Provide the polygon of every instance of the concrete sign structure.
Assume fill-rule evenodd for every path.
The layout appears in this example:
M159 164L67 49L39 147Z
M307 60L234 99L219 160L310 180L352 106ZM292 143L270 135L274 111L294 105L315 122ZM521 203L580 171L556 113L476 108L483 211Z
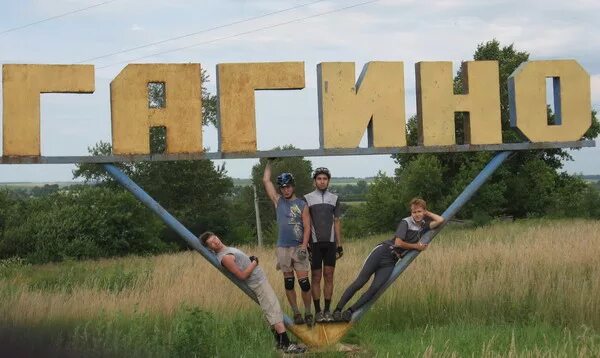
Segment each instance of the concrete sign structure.
M282 63L256 63L222 64L217 65L217 78L219 130L219 150L225 152L256 152L256 137L255 98L254 91L261 90L301 89L305 87L304 62L284 62Z
M112 156L98 157L42 157L40 151L40 123L39 96L43 93L94 93L94 68L90 65L3 65L3 155L0 163L44 163L109 162L141 160L213 159L276 156L308 156L490 150L511 150L593 146L593 142L580 140L591 124L590 76L575 60L554 60L550 61L533 61L522 64L509 78L511 124L531 141L520 143L502 143L497 61L470 61L464 63L462 72L465 94L454 94L452 62L420 62L416 64L417 112L420 144L409 148L406 143L404 68L403 62L371 62L365 65L359 79L355 80L353 63L330 62L318 64L319 124L320 148L275 152L257 151L254 90L297 90L305 87L305 71L303 62L217 64L219 152L204 153L202 139L202 101L200 64L129 64L111 83ZM158 126L166 128L166 151L158 155L150 152L149 130ZM547 124L546 95L546 80L549 76L554 79L556 123ZM469 112L465 125L465 144L456 145L454 112ZM152 106L148 97L153 85L161 86L164 98L160 105ZM368 138L368 148L357 148L366 130Z
M451 62L421 62L416 64L417 102L419 133L419 142L425 146L440 145L452 145L456 143L455 134L455 112L469 112L469 119L464 128L465 142L469 144L502 144L500 107L499 74L498 62L494 61L472 61L462 63L462 82L465 90L465 94L454 94L454 79Z
M3 65L3 153L0 163L102 163L106 172L163 220L172 229L250 297L257 300L250 287L221 266L213 255L195 236L113 164L120 161L202 159L403 153L491 150L499 151L442 215L447 222L461 209L494 172L515 150L594 146L594 141L581 141L582 137L591 125L590 75L576 62L571 60L533 61L522 64L510 77L508 82L511 124L531 142L502 143L498 63L494 61L465 61L462 69L464 93L454 94L452 62L420 62L416 64L416 76L419 146L406 146L404 67L403 62L372 62L366 65L356 81L354 63L331 62L318 64L319 123L320 149L257 151L254 91L269 89L302 89L305 85L304 62L218 64L217 68L219 152L204 154L202 139L202 89L200 64L129 64L111 83L112 156L42 157L40 151L40 93L92 93L94 89L94 67L89 65ZM324 346L336 343L362 316L420 253L413 250L398 261L391 276L375 297L353 315L351 323L318 324L314 327L295 325L287 315L283 321L297 337L310 346ZM166 128L166 149L164 154L150 154L150 131L156 127ZM468 118L465 122L465 144L455 144L455 112L468 112ZM546 80L553 78L555 121L547 123ZM444 225L426 233L423 242L430 242ZM357 148L366 130L369 148Z
M562 61L534 61L521 64L508 79L511 122L512 126L516 128L532 142L573 140L582 136L591 127L591 103L590 76L575 60L564 60ZM545 78L553 78L554 87L555 126L547 123Z
M111 82L110 87L112 130L112 143L113 153L142 154L149 154L150 142L149 129L153 127L162 126L166 127L166 147L167 153L198 153L202 151L202 122L201 69L199 64L153 64L151 65L129 65ZM151 107L149 103L149 84L164 84L164 106Z
M40 93L93 93L95 89L94 67L90 65L3 65L3 156L40 156Z

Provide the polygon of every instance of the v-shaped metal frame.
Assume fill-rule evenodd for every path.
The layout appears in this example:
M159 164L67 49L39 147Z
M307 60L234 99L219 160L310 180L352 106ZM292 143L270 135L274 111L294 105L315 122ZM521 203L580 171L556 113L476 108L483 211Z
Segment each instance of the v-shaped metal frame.
M165 224L177 233L193 248L197 251L211 264L227 277L252 299L257 302L256 296L246 283L238 279L220 265L215 255L201 244L199 239L124 173L113 164L107 163L101 164L108 174L163 220ZM374 303L414 260L420 252L412 249L397 263L389 279L373 298L353 315L351 323L332 323L316 324L313 328L305 325L294 325L292 319L284 313L284 323L294 334L306 344L313 347L319 347L331 345L337 343L351 327L353 323L357 322L369 309ZM512 151L497 152L490 161L454 201L442 215L445 221L440 227L425 234L422 241L429 243L470 199L510 155Z

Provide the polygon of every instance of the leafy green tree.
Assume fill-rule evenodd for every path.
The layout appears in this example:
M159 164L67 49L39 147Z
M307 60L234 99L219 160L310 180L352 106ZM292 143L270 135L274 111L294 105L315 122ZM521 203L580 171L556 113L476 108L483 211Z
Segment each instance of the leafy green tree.
M163 227L159 220L155 217L130 195L124 191L117 192L107 188L88 186L78 186L56 192L46 196L24 200L19 203L8 219L5 235L0 242L0 258L16 256L22 257L33 263L40 263L73 259L85 259L133 254L150 254L167 251L170 247L160 240L158 234Z
M492 180L484 185L463 208L458 216L464 218L477 217L491 219L491 217L505 213L507 185L505 180ZM444 198L441 204L440 212L447 208L476 176L484 166L492 158L492 153L486 152L480 152L466 157L462 163L453 180L447 182L444 191ZM500 167L496 172L496 178L505 178L508 174L504 167Z
M0 242L4 240L6 227L8 223L7 222L15 204L13 199L11 198L10 194L7 189L2 189L0 192Z
M230 201L231 222L232 224L230 228L231 232L230 236L238 243L247 244L254 244L257 242L256 223L254 204L254 191L251 185L246 185L237 188L235 195L231 197Z
M492 177L480 190L465 208L461 214L468 217L477 214L491 216L503 213L520 217L531 215L542 215L548 202L542 194L551 191L562 165L562 161L572 159L567 151L559 148L539 151L520 151L515 154ZM509 76L519 65L529 59L529 53L516 50L513 45L503 46L495 39L479 45L473 56L474 60L494 60L499 62L499 75L502 137L504 142L520 142L526 140L519 133L510 127L510 121L507 82ZM435 155L441 164L443 181L450 184L448 193L442 201L443 206L449 205L454 199L484 166L491 155L484 153L444 153ZM407 140L409 145L417 145L418 133L416 116L412 116L407 123ZM455 115L457 144L464 143L464 126L468 118L462 112ZM596 111L591 111L592 125L581 139L594 139L600 132L600 124L596 117ZM399 166L397 175L419 156L415 154L401 154L394 157ZM455 93L462 93L464 86L461 68L455 78L454 85ZM548 123L554 123L554 115L548 107Z
M549 207L547 211L552 217L583 217L587 218L600 219L600 191L580 177L569 175L565 173L561 173L557 178L555 187L550 199Z
M402 202L406 196L395 178L386 176L384 173L379 172L374 179L366 196L367 200L364 210L364 214L369 232L383 232L393 230L394 227L403 216L406 211L406 205Z
M398 178L398 183L402 191L400 207L406 208L411 199L417 197L423 198L429 202L428 208L434 211L439 211L442 198L445 186L443 179L443 174L441 164L437 157L432 154L425 154L412 161L403 169L399 171ZM405 208L404 212L407 212Z
M372 234L373 232L371 228L367 219L366 209L366 205L362 204L357 205L348 205L348 206L344 213L343 219L343 223L344 237L348 239L359 238Z
M442 168L436 156L429 154L418 157L396 172L396 178L389 177L382 173L377 174L366 195L367 201L362 212L365 217L365 224L369 232L377 233L394 230L400 219L410 214L408 205L411 199L416 197L425 198L428 203L428 208L433 211L438 211L444 192L445 187L442 176Z

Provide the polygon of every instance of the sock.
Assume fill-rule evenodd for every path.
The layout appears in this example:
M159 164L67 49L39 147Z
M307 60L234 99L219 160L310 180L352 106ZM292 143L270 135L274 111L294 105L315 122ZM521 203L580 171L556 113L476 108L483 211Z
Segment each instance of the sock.
M334 309L334 312L341 312L342 308L338 306Z
M324 310L326 311L330 311L330 309L331 299L325 299L325 305Z
M300 314L300 311L297 306L293 306L292 308L294 315L299 314Z
M290 343L289 338L286 331L282 333L278 333L278 342L277 342L280 347L284 348L288 347Z
M310 306L305 306L305 315L307 315L312 314L311 310L311 306L309 305Z
M277 347L279 347L279 341L280 343L279 335L276 331L275 329L271 329L273 335L276 342Z
M320 299L315 299L317 300L313 300L314 304L315 310L316 313L321 312L320 301Z

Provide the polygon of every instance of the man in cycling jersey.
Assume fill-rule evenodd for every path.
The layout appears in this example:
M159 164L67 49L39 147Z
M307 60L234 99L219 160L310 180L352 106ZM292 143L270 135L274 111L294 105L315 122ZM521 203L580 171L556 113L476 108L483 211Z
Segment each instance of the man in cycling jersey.
M343 255L340 215L340 203L337 195L330 192L328 188L331 177L330 170L321 166L314 171L313 176L315 190L305 195L305 199L309 208L311 229L310 247L312 256L311 264L312 282L312 292L315 309L315 321L320 322L332 322L333 318L330 308L334 285L334 276L336 260ZM321 278L324 279L323 291L324 301L324 310L321 309L320 301L321 293Z

